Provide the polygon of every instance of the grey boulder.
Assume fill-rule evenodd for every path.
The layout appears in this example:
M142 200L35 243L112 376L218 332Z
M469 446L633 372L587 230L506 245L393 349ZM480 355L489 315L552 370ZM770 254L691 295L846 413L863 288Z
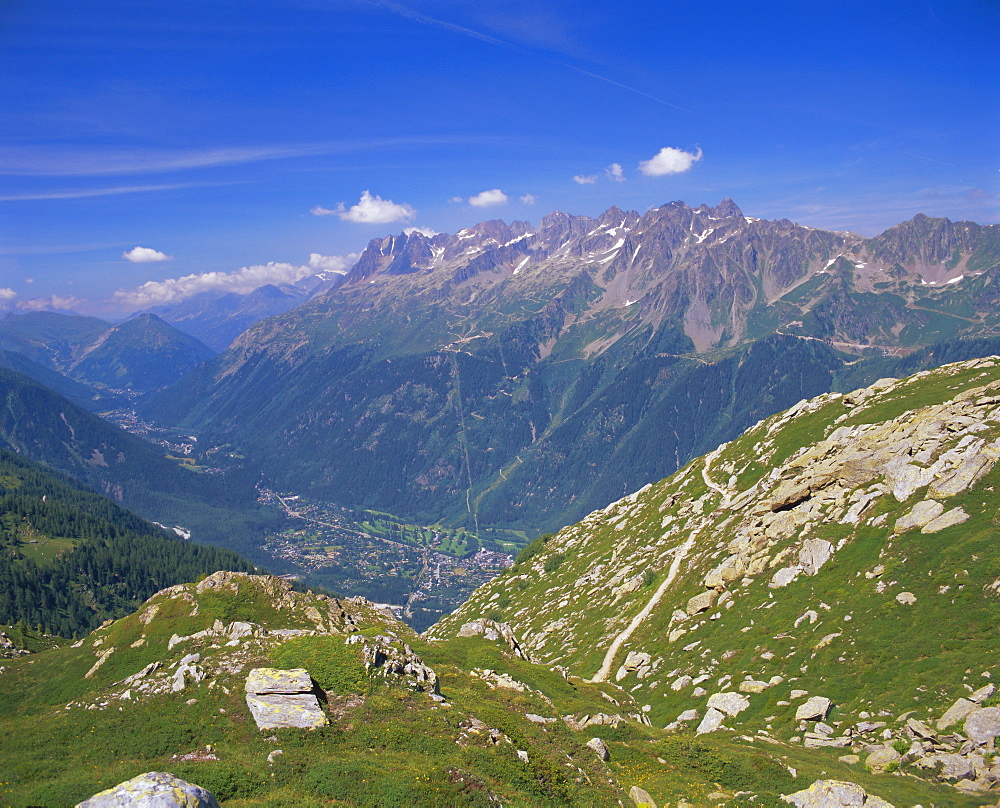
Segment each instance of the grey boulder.
M210 792L196 785L187 782L169 773L163 772L148 772L97 794L78 804L75 808L219 808L218 802Z

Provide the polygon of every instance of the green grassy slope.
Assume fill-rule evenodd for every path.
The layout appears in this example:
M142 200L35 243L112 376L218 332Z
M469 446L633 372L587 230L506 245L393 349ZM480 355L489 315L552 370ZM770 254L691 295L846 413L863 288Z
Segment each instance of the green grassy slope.
M693 805L780 806L779 795L804 788L823 773L852 779L903 804L945 804L952 794L944 787L903 779L890 783L814 757L800 749L714 737L668 734L641 721L639 706L614 685L589 683L516 657L507 645L475 635L432 644L359 599L342 601L292 591L279 579L219 573L195 585L177 586L153 596L138 612L99 629L79 643L3 664L0 675L0 731L19 740L7 750L0 800L11 806L69 805L145 771L164 770L209 789L227 806L413 805L626 805L629 788L640 785L662 804L685 798ZM248 671L257 667L307 668L320 688L329 727L258 731L248 711L243 687ZM440 698L415 685L412 676L365 665L375 648L435 671ZM604 762L585 744L596 736L606 743L611 757ZM578 722L599 714L619 717L576 729L562 717ZM960 796L947 804L963 806L979 804ZM177 673L184 659L189 665L187 676Z

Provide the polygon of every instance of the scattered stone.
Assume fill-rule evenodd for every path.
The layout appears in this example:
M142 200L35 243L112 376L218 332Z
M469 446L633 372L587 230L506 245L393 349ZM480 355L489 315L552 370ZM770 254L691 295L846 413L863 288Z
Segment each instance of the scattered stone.
M586 745L588 747L595 751L595 752L602 761L608 761L610 758L610 751L605 743L602 739L595 737L588 741Z
M502 640L515 655L526 661L531 661L529 656L522 646L509 624L482 618L463 624L456 633L458 637L482 636L488 640L495 641Z
M707 707L715 709L731 717L735 716L749 707L749 699L745 696L741 694L733 692L723 692L714 694L708 699Z
M746 680L739 683L738 688L741 693L761 693L770 687L770 683L753 680Z
M802 570L798 567L787 567L778 570L774 575L768 585L771 589L778 588L782 588L793 582Z
M643 808L658 808L652 797L643 789L638 786L632 786L629 792L629 798L633 801L634 805Z
M938 775L941 779L950 780L958 780L975 776L973 764L967 757L957 754L950 753L929 756L916 761L916 767L927 769L938 770Z
M691 685L693 681L692 677L689 675L682 675L673 681L670 686L673 691L679 691Z
M865 765L872 771L877 773L884 772L898 765L902 757L900 753L890 746L886 745L871 752L865 759Z
M974 692L969 696L969 700L978 704L990 697L996 692L996 687L992 684L988 684Z
M964 723L965 735L977 745L985 744L1000 734L1000 707L991 707L987 708L980 708L971 712L966 718Z
M860 762L860 757L855 754L847 754L839 757L838 761L848 765L852 765L856 764Z
M913 605L916 601L916 597L913 593L907 592L902 592L897 594L895 600L902 605Z
M75 808L121 808L125 806L132 808L219 808L218 802L210 792L196 785L189 783L167 772L148 772L97 794L78 804Z
M291 727L307 729L327 725L328 719L320 707L312 680L305 669L280 670L268 668L259 668L251 671L246 682L247 703L257 725L260 730Z
M715 589L711 589L689 599L686 608L686 612L688 616L692 616L701 612L706 611L714 605L719 593Z
M921 534L929 534L938 532L952 526L963 523L968 520L969 516L961 507L957 507L946 512L924 525L921 530Z
M922 528L940 516L944 511L944 505L934 500L924 500L915 504L909 513L896 520L893 531L897 535L917 527Z
M526 764L530 763L528 752L524 750L516 750L517 756L522 762Z
M709 708L696 730L696 735L704 734L718 730L722 725L725 718L725 713L715 708Z
M821 567L829 560L833 552L833 546L829 541L817 539L809 539L803 543L798 556L799 565L806 574L812 576L816 575Z
M870 795L858 784L833 780L817 780L807 789L788 795L782 795L780 799L799 808L860 808L895 808L892 804L874 795Z
M924 723L913 718L908 718L906 724L907 731L914 737L922 738L932 740L937 738L936 734Z
M814 695L796 709L795 720L823 720L828 713L831 706L831 702L829 698Z

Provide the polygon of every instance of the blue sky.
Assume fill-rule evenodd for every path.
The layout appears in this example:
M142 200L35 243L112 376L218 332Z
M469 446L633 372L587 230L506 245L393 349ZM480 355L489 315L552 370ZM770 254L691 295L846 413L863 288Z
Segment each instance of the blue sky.
M642 211L677 199L696 205L732 197L747 214L872 235L919 213L990 223L1000 222L1000 4L993 0L775 1L697 3L407 0L400 2L336 0L145 0L2 0L0 9L0 305L25 309L52 306L109 316L210 288L243 289L303 274L308 267L341 267L372 238L414 226L448 233L489 218L538 220L552 209L595 216L612 205Z

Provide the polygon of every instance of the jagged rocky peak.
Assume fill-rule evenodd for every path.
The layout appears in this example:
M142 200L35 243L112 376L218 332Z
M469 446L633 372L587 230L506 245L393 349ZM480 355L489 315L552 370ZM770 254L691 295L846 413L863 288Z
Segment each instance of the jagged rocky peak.
M721 201L718 205L713 208L706 208L705 204L698 208L699 212L705 208L710 215L719 218L744 218L742 211L732 199L727 197Z
M889 229L873 239L866 245L871 259L902 266L923 275L930 269L932 275L943 265L948 269L961 269L958 257L982 254L984 259L978 269L985 269L1000 262L1000 225L983 226L967 221L953 222L946 218L938 218L919 214L912 219ZM936 276L925 280L940 280Z

